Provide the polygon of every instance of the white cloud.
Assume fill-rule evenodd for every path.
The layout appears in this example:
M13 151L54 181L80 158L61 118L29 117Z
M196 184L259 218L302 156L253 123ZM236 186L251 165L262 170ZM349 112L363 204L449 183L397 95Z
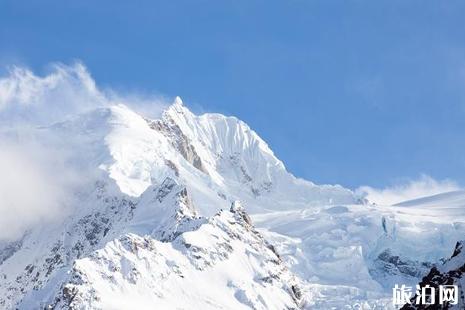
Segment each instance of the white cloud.
M0 79L0 122L11 124L21 122L21 124L45 125L62 120L68 116L91 109L122 103L149 117L157 117L169 101L161 95L145 94L141 92L119 92L109 89L102 90L97 87L95 82L90 74L83 64L78 62L71 66L60 64L51 65L50 74L43 76L38 76L28 69L20 67L11 67L8 75Z
M413 199L429 196L462 189L456 182L447 179L443 180L436 180L426 175L422 175L418 180L410 180L406 182L382 189L379 189L368 186L363 186L357 189L357 193L365 197L371 202L382 205L390 205Z
M11 240L21 237L25 230L39 223L47 223L60 218L68 212L67 203L69 198L66 196L68 188L71 186L73 178L69 169L64 169L59 160L60 156L38 146L13 144L2 142L0 146L0 215L0 240Z
M27 230L40 224L44 224L61 219L68 213L75 187L79 185L78 181L88 178L90 173L73 169L69 162L74 151L73 146L79 145L79 141L67 141L73 137L43 135L39 136L35 134L35 128L52 124L64 120L71 115L85 112L91 109L122 103L149 116L157 116L165 105L163 98L132 93L128 95L109 90L102 90L97 87L91 76L82 64L78 63L71 66L56 64L52 66L48 75L40 76L25 68L13 67L6 76L0 78L0 241L17 239Z
M103 106L108 104L108 99L99 91L90 75L82 64L78 63L72 66L67 66L56 64L52 66L52 71L47 75L42 77L34 75L30 70L24 68L12 67L8 75L0 79L0 121L11 124L19 122L35 125L40 124L48 124L51 122L60 120L70 114L99 106Z

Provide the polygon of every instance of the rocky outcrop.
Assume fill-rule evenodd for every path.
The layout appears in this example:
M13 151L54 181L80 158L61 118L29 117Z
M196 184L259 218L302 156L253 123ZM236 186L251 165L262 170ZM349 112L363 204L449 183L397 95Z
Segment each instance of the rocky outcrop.
M411 299L411 303L405 305L400 309L404 310L427 309L465 309L465 299L463 290L465 287L465 254L463 250L464 241L459 241L456 245L453 253L450 259L449 259L442 265L433 267L427 275L422 280L419 284L420 288L429 287L434 288L435 296L435 304L430 305L418 304L416 302L418 295L416 295ZM456 304L452 304L451 302L447 301L441 304L439 302L440 287L445 285L456 285L458 289L458 300Z
M181 129L172 118L169 113L165 112L161 120L146 120L151 128L158 131L162 133L169 139L171 143L175 148L184 158L187 161L191 164L196 168L204 173L209 174L203 163L194 146L191 142L189 138L183 133ZM175 110L175 106L170 108Z
M427 273L433 266L433 264L426 262L420 262L407 259L400 256L392 253L390 249L387 249L380 253L373 263L374 267L371 271L372 274L381 273L393 276L398 275L409 277L418 278ZM376 277L378 276L374 275Z

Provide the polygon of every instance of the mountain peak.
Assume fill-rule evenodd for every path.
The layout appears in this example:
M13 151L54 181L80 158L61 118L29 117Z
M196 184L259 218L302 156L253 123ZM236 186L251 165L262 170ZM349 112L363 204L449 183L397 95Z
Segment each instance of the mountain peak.
M178 96L176 96L174 100L173 105L180 106L182 107L183 105L184 107L182 99Z
M190 112L184 104L182 100L179 96L176 96L172 104L166 109L165 113L172 114L186 114L186 112Z

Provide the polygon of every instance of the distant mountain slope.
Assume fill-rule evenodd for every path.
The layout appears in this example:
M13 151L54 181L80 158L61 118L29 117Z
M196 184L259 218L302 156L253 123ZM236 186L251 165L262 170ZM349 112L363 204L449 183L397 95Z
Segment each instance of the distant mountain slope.
M454 208L459 209L465 207L465 191L451 191L453 192L448 192L426 197L424 197L412 200L406 201L396 204L396 206L413 207L418 206L416 207L430 208L428 207L441 208Z

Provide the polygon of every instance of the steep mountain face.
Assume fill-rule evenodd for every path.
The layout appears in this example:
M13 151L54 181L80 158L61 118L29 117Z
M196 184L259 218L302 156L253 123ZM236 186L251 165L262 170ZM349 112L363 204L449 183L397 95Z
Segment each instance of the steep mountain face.
M18 240L0 243L0 307L8 309L32 309L42 307L53 309L143 309L158 304L161 308L290 309L301 308L324 309L362 304L385 307L391 303L390 296L393 283L415 283L435 264L445 257L452 243L460 239L465 231L465 214L463 209L453 204L447 211L413 202L405 206L376 206L368 204L341 186L319 185L293 177L258 135L239 119L216 114L194 115L178 99L157 119L146 119L123 105L100 108L36 130L36 139L46 145L51 135L68 150L72 150L68 164L88 175L69 198L66 218L29 231Z
M352 192L339 186L317 186L313 183L296 178L286 171L282 162L276 158L266 143L252 130L243 122L233 117L228 117L218 114L205 114L197 117L189 111L177 97L174 104L167 109L160 120L148 121L150 128L168 137L169 141L175 152L181 155L184 160L170 159L168 163L181 177L199 177L208 179L209 187L217 190L216 197L205 197L204 190L199 190L190 184L194 197L203 194L202 200L217 200L217 197L227 201L238 199L245 201L250 211L263 210L264 206L268 209L296 208L295 204L299 202L302 206L326 204L354 203L356 200ZM186 161L189 167L195 167L197 171L188 171L192 175L187 176ZM290 194L293 198L290 205L288 202Z
M435 305L417 304L416 301L418 295L414 295L411 300L411 304L404 305L401 309L405 310L424 309L465 309L465 299L463 291L465 283L465 253L463 248L465 241L459 241L456 245L453 253L451 257L441 265L432 268L429 273L425 276L419 284L420 288L428 287L433 287L435 290ZM457 294L457 302L447 301L440 304L440 286L445 286L447 285L456 285L459 291Z

